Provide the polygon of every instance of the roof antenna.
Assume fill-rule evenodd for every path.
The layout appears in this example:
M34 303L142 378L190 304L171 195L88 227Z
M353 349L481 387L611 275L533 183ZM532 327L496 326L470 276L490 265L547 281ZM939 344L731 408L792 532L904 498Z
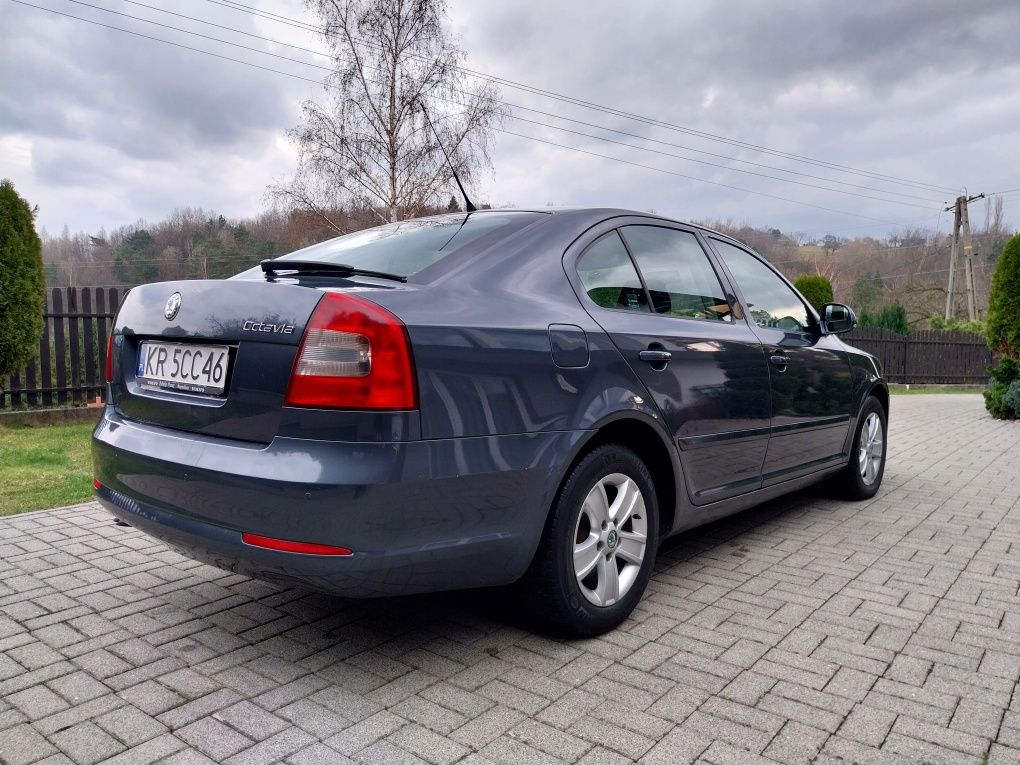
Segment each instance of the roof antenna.
M420 100L419 102L421 109L426 121L436 138L438 144L446 158L454 178L464 199L465 205L465 211L468 213L475 213L477 209L470 200L464 187L460 180L456 170L449 155L446 150L436 130L429 117L424 104L424 101Z

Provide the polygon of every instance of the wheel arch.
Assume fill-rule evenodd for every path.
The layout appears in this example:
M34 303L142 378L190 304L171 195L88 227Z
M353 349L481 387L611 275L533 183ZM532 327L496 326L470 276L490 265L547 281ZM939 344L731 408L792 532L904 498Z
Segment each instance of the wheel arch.
M882 406L888 423L889 416L890 396L888 387L884 382L880 381L872 385L868 395L873 396L877 399ZM867 395L864 399L866 401Z
M618 444L634 451L646 465L652 477L658 502L660 539L669 535L675 526L683 481L683 475L676 451L658 422L640 411L616 413L605 418L588 431L589 435L577 444L569 460L559 475L550 500L548 513L554 507L566 478L586 455L598 447L609 444Z

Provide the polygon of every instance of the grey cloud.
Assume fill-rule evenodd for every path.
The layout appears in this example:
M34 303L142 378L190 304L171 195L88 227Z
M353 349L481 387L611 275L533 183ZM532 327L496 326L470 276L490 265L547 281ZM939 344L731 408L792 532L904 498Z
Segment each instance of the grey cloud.
M17 67L19 76L6 79L0 95L7 116L0 125L10 129L47 135L86 139L100 146L111 146L134 159L167 158L195 146L230 147L261 132L280 130L282 118L294 116L286 94L293 89L286 78L148 40L20 8L13 16L31 33L14 35L5 57L7 68ZM136 22L91 12L97 20L237 57L260 61L258 54L232 51L209 41L198 41ZM242 16L229 22L250 31L251 23ZM87 9L70 6L75 15L86 15ZM138 9L125 5L127 13Z
M1020 155L1020 103L1015 94L1020 75L1020 11L1013 0L846 3L842 0L769 3L752 0L709 2L520 0L449 0L451 22L468 54L467 66L570 95L741 140L951 187L1011 188L1020 185L1009 158ZM308 84L4 3L4 24L0 31L0 142L8 135L31 139L31 160L24 188L40 197L44 221L53 229L70 220L85 229L159 216L181 205L199 205L230 214L256 213L267 183L289 172L291 159L277 148L286 130L298 122L300 100L321 91ZM660 173L498 134L493 146L494 178L472 193L491 202L620 205L688 218L728 218L816 233L884 233L893 225L805 206L809 204L905 224L936 221L938 203L919 209L798 187L508 120L506 129L666 170L798 200L800 205ZM818 174L883 190L884 184L564 104L504 86L505 100L704 150ZM283 35L287 28L194 0L172 0L170 8L262 34ZM308 19L299 0L255 0L270 11ZM168 38L178 36L75 7L71 12ZM212 43L180 38L185 43L258 62L256 54L225 50ZM268 59L265 64L317 78L319 71ZM125 12L167 19L125 4Z

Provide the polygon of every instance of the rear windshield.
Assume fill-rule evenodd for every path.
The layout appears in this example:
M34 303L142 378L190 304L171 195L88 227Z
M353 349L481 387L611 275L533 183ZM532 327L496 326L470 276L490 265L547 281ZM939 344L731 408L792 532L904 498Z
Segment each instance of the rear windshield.
M296 251L276 259L283 261L290 259L336 263L403 276L411 276L444 259L456 254L472 254L485 249L544 216L544 213L517 211L489 212L451 214L402 221L349 234ZM258 267L238 274L238 278L263 278Z

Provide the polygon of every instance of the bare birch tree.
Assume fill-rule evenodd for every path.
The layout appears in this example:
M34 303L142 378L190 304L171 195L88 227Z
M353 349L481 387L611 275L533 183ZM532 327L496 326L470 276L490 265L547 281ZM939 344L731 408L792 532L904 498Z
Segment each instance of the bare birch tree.
M303 105L303 124L289 132L299 151L299 166L292 181L272 187L271 194L293 206L314 212L341 234L347 225L338 211L370 207L383 220L393 221L419 214L424 207L437 204L449 194L452 175L441 148L425 122L421 109L424 103L462 181L467 184L491 165L487 149L492 129L503 117L492 84L469 83L459 66L465 55L452 42L443 25L446 15L445 0L307 0L310 7L318 14L335 68L327 81L324 102L310 101Z

